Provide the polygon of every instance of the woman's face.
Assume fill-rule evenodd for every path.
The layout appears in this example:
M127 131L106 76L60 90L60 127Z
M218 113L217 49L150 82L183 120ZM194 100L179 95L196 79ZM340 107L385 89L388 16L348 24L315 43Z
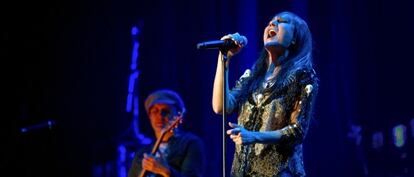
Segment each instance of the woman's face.
M282 14L274 17L269 23L266 27L264 31L263 38L264 46L268 49L272 46L280 46L284 48L287 48L292 43L294 32L294 26L292 22L292 17L288 14Z

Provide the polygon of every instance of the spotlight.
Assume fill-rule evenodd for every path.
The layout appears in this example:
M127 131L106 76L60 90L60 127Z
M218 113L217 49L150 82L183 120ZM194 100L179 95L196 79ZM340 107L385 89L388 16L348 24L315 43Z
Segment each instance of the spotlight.
M402 124L398 125L393 128L393 136L394 144L396 147L400 147L404 146L406 138L406 126Z

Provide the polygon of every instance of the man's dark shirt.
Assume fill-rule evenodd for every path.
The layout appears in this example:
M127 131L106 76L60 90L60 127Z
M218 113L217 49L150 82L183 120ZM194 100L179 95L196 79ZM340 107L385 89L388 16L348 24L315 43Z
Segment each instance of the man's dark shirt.
M171 173L170 177L199 177L203 176L205 166L205 162L204 145L200 138L190 133L179 132L169 139L167 149L168 153L166 159L168 163ZM151 144L142 148L136 152L135 156L128 174L128 177L136 177L140 174L142 165L143 153L149 154L154 144Z

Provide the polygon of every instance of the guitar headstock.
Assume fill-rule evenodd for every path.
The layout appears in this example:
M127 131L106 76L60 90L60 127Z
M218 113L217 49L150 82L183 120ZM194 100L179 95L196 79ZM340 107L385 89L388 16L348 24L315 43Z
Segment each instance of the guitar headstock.
M182 115L181 113L180 115L176 116L175 115L173 121L171 121L171 123L165 128L164 128L162 132L163 132L163 134L167 133L165 132L174 131L172 130L178 128L179 124L181 124L183 120Z

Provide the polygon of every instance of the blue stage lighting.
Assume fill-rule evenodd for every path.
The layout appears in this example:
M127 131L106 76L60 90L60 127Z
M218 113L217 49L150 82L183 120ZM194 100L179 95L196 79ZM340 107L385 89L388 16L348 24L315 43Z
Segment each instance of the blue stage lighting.
M400 147L404 146L406 138L406 126L402 124L398 125L393 128L393 136L394 144L396 147Z

